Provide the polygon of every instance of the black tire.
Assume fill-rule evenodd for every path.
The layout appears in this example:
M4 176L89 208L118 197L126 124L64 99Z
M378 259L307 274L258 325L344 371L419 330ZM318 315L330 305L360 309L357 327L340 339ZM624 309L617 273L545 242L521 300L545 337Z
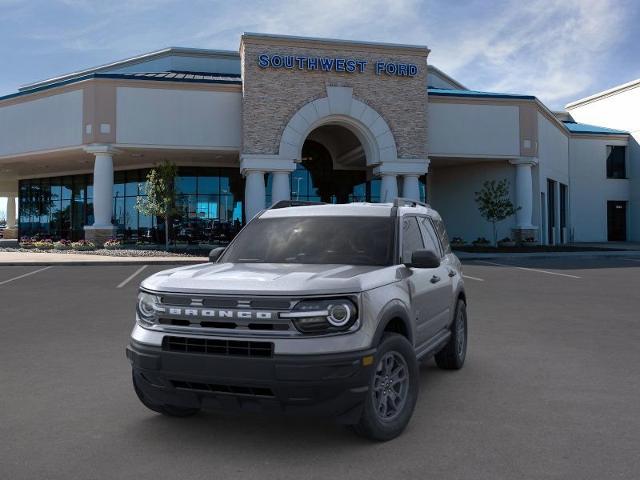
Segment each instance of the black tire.
M418 365L413 346L406 338L398 334L389 333L384 335L376 353L375 366L372 370L368 393L363 408L363 413L358 423L351 427L359 435L374 441L388 441L400 435L407 425L413 413L417 401L419 390ZM383 383L385 387L381 391L380 373L384 371L385 366L381 363L390 358L398 362L397 370L404 366L406 374L406 382L402 379L398 380L395 385ZM404 391L403 400L392 416L384 418L389 407L396 408L388 402L395 402L400 391ZM381 399L384 404L384 415L378 407L381 403ZM393 390L394 398L390 396ZM402 390L394 390L398 387ZM384 394L384 399L380 396Z
M134 389L139 399L144 406L153 411L171 417L188 417L196 414L201 410L198 408L187 408L164 404L164 405L155 403L145 396L143 392L140 388L135 373L132 373L132 377Z
M435 356L436 363L439 368L447 370L457 370L462 368L466 357L467 341L467 322L466 303L461 299L457 302L454 320L451 326L451 336L448 342L443 349L438 352Z

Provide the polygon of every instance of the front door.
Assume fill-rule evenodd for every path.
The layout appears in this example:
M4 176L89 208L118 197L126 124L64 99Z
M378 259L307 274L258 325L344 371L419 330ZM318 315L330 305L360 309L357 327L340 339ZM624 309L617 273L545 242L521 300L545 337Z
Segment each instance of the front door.
M608 241L626 241L627 237L626 230L627 208L627 202L623 201L608 201L607 206Z

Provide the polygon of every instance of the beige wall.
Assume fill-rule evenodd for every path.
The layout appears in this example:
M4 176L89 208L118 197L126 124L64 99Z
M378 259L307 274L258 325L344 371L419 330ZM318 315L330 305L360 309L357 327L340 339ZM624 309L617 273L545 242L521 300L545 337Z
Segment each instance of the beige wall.
M426 159L427 99L426 84L427 66L426 59L428 49L383 47L344 42L329 44L306 40L279 42L269 38L242 37L241 54L243 65L243 154L277 154L283 130L294 113L309 102L327 96L327 86L344 86L353 88L353 97L365 103L380 114L390 127L398 149L398 157ZM258 55L263 53L304 56L324 56L362 59L369 62L365 73L349 73L263 68L258 67ZM375 74L374 63L379 60L417 64L419 71L415 77L399 77Z

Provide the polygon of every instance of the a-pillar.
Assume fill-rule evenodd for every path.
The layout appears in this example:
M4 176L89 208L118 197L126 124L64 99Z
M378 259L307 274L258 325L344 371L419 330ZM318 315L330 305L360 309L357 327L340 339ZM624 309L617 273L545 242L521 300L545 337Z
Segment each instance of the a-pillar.
M115 232L115 228L112 224L113 210L113 185L114 179L113 160L113 156L117 151L109 145L91 145L84 148L86 152L94 155L93 192L93 201L94 223L84 227L85 233L85 239L93 242L97 245L102 246L106 240L113 237Z
M515 166L516 170L515 195L516 200L515 205L518 209L516 212L516 225L513 231L514 240L518 241L536 237L537 227L533 223L532 219L533 215L533 176L532 169L538 162L537 158L533 157L523 157L511 160L510 163Z

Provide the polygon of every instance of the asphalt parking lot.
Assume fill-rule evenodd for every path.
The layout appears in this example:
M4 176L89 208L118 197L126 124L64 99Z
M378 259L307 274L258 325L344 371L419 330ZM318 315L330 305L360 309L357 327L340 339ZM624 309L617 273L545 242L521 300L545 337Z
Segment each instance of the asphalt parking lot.
M639 479L640 475L640 259L610 258L469 262L465 267L470 319L469 351L465 368L457 373L439 371L431 361L421 367L421 395L412 421L403 436L386 444L372 444L327 421L204 413L188 419L165 418L148 411L138 401L130 385L130 371L124 352L132 322L137 286L142 277L166 267L158 266L92 266L0 267L0 479L248 478L275 479L339 478L470 479Z

